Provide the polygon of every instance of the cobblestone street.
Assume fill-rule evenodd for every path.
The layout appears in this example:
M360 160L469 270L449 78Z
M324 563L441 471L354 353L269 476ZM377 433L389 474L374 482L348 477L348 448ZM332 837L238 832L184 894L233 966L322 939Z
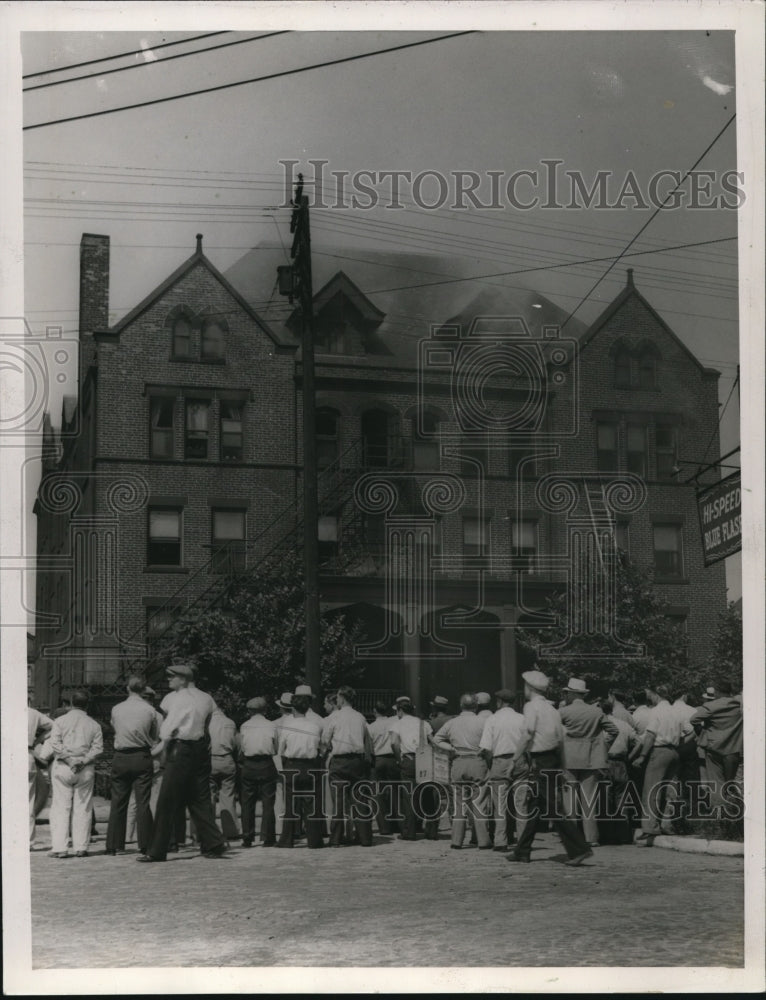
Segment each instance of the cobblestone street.
M357 847L309 852L303 844L292 850L234 847L226 860L208 860L187 849L160 865L137 865L136 852L120 857L105 857L103 836L92 845L93 857L54 861L42 850L31 854L34 967L187 966L738 966L742 964L743 882L741 859L687 854L628 846L598 848L594 859L578 869L567 869L558 839L550 833L538 838L531 865L509 865L502 854L470 848L450 852L448 836L437 841L402 842L376 836L372 849Z

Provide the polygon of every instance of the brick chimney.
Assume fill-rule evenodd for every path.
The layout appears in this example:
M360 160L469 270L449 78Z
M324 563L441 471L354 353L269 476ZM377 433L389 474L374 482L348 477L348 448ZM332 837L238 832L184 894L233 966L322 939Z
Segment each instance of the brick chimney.
M109 236L84 233L81 238L80 251L80 277L79 330L80 338L91 335L95 330L107 330L109 323L109 270L110 240Z

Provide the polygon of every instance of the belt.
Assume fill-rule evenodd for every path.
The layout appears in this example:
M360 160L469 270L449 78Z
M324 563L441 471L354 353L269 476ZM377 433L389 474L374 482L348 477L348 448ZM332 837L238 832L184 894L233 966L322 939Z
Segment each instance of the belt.
M387 753L383 754L376 754L375 757L376 760L389 758L393 758L396 756L392 753Z
M207 742L205 737L194 739L185 739L175 737L168 742L173 743L181 743L193 745L198 744L203 744Z
M506 754L493 754L493 759L508 759L513 757L516 755L513 753L508 753Z
M672 744L659 744L655 743L651 749L665 749L678 750L678 745Z
M260 755L244 755L244 759L249 761L268 760L272 760L272 755L266 754Z
M403 753L405 754L401 754L402 759L413 759L417 756L416 755L415 753Z
M350 758L359 758L364 756L364 752L356 752L354 753L333 753L333 759Z
M456 751L456 756L459 758L477 758L481 756L478 752L464 752Z
M151 751L151 747L147 746L138 747L116 748L115 746L115 753L129 754L138 753L147 753Z
M534 752L530 752L530 757L534 758L544 756L552 755L557 753L557 748L552 748L547 750Z
M316 757L311 757L291 758L283 757L283 763L301 763L301 764L314 762L318 761Z

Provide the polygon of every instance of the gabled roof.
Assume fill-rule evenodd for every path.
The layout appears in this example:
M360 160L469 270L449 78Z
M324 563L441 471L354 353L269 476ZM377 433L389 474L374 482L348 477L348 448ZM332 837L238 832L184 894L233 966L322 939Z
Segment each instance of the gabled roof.
M336 273L314 296L314 310L315 314L319 313L326 304L337 294L342 294L354 305L365 321L378 324L385 318L385 313L376 307L370 300L342 270Z
M264 320L259 315L247 301L227 279L210 261L202 252L202 237L198 235L196 251L117 323L106 332L113 334L118 334L156 302L159 298L197 265L204 266L232 297L263 330L277 346L295 347L294 341L276 331Z
M627 273L627 281L626 285L613 301L602 312L579 340L579 347L581 352L606 324L631 298L635 297L650 314L664 331L701 371L710 373L712 370L703 365L699 360L637 289L634 284L633 277L633 268L628 268Z

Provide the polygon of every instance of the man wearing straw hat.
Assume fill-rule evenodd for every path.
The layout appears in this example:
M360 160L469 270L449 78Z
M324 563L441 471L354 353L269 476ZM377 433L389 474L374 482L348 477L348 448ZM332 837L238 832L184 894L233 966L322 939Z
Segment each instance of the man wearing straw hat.
M563 739L562 723L558 711L545 697L550 680L538 669L521 674L525 684L526 703L523 711L526 727L526 736L520 743L512 760L513 768L528 751L531 765L530 792L525 825L514 853L508 856L508 861L529 862L533 841L542 816L550 817L568 855L567 866L578 866L593 855L576 823L569 819L562 819L559 809L559 785L561 774L560 750Z
M584 699L588 691L585 681L571 677L565 690L566 705L559 712L563 728L562 760L565 780L563 793L566 815L571 819L582 818L585 839L590 847L598 846L599 840L597 801L599 777L608 767L606 742L603 735L605 731L615 738L618 734L617 728L606 718L599 705L587 704Z

